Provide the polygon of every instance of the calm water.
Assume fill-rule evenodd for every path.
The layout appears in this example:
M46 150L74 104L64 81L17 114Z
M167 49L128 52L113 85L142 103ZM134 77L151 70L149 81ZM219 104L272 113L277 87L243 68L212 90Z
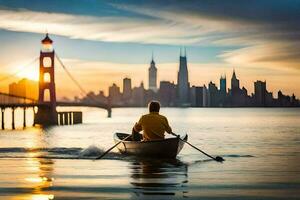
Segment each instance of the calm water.
M190 147L186 145L176 160L167 161L155 160L139 160L122 156L115 150L102 160L94 161L94 157L113 145L112 134L117 131L129 132L133 124L146 109L136 108L113 109L113 118L107 119L105 111L97 109L84 109L84 125L54 127L44 130L33 128L0 131L0 199L117 199L300 199L300 109L238 109L223 109L219 108L201 109L162 109L162 113L167 116L174 131L181 134L188 133L190 142L212 155L221 155L227 160L223 163L214 162ZM10 127L9 116L7 111L6 127ZM22 126L22 120L18 120L17 126Z

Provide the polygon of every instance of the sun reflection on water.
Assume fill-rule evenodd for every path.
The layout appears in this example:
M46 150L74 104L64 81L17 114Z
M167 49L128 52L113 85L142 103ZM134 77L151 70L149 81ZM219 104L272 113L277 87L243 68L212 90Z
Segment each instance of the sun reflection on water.
M50 200L54 199L54 195L53 194L47 195L43 194L39 194L37 195L32 195L32 200Z

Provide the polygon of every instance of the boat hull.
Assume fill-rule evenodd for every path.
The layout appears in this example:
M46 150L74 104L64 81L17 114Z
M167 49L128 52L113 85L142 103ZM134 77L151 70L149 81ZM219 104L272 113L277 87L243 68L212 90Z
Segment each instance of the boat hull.
M140 157L145 157L166 158L176 158L177 154L180 152L184 145L184 142L178 138L166 138L168 139L153 141L123 141L118 145L117 146L118 150L123 154L132 155ZM115 143L119 142L127 136L130 134L122 133L115 133L114 138ZM185 141L187 141L188 137L186 134L185 136L181 138Z

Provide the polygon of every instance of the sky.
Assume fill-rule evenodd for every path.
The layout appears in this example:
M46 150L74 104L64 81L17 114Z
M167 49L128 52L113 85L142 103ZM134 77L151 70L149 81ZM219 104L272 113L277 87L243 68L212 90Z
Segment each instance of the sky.
M56 0L48 1L30 0L0 0L0 91L7 90L8 84L23 77L38 79L38 62L34 61L38 56L41 46L40 42L47 31L54 42L54 50L72 74L85 89L97 93L103 89L107 94L107 88L115 82L122 88L122 78L127 77L131 78L134 86L138 86L143 81L147 89L148 85L147 74L151 59L152 51L158 70L158 80L176 81L179 64L180 49L186 48L187 55L190 84L200 86L212 81L219 85L219 77L226 74L228 86L234 68L241 85L247 88L250 95L253 91L253 82L257 80L267 81L267 89L277 95L278 89L289 95L294 93L300 98L300 1L296 0L223 0L149 1L132 1L116 0L112 1L88 0ZM71 81L57 61L55 68L57 96L63 96L72 97L80 94L80 90ZM15 78L6 78L12 74L16 74Z

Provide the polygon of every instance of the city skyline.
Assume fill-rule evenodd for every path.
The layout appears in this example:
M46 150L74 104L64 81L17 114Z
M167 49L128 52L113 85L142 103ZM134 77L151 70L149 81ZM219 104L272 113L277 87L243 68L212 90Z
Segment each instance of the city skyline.
M212 81L218 84L219 74L230 75L233 67L237 70L241 79L241 84L253 92L252 82L256 80L267 80L268 91L275 91L280 87L285 94L300 96L299 41L297 20L300 16L296 5L300 3L289 0L284 3L277 1L270 3L263 1L253 1L250 6L247 1L231 2L209 1L190 1L188 5L181 2L171 3L146 1L140 6L137 1L117 1L91 2L81 1L71 5L66 1L56 1L46 2L34 1L31 5L18 1L0 1L0 37L2 44L0 51L0 79L18 71L38 55L40 48L39 42L47 30L54 41L54 48L68 67L72 68L73 74L86 89L94 91L103 90L107 93L108 86L113 82L121 86L121 77L131 77L133 86L138 86L142 80L147 80L147 71L149 64L151 52L154 51L156 64L159 71L157 75L158 80L177 81L178 56L180 47L186 46L189 61L190 85L200 85ZM57 93L60 98L66 94L70 97L79 91L74 87L69 86L59 68L56 68L57 82L65 87L58 89ZM37 79L38 71L38 64L27 66L29 73L19 72L19 77ZM7 90L7 84L18 79L11 79L0 83L0 90ZM233 12L224 12L229 9Z
M254 93L249 93L247 88L246 88L240 84L240 79L237 77L235 69L233 69L230 81L230 87L227 87L227 80L226 75L220 75L219 88L214 82L210 81L209 83L201 85L190 85L188 75L188 65L186 51L186 49L183 55L180 50L179 63L179 67L177 77L177 83L164 80L159 80L159 87L156 87L156 78L157 70L153 56L152 57L148 71L148 81L149 85L148 89L144 87L144 82L142 81L139 86L132 87L132 79L127 77L123 78L123 85L119 86L115 83L109 86L107 96L101 90L97 93L91 91L82 98L77 96L74 98L76 102L88 103L93 104L97 102L103 104L107 104L113 106L123 106L127 107L134 106L140 107L145 106L152 100L159 100L163 106L170 107L296 107L300 106L300 100L294 95L296 94L288 95L284 94L280 89L276 92L268 90L266 81L257 80L253 83ZM67 98L64 99L69 101Z

